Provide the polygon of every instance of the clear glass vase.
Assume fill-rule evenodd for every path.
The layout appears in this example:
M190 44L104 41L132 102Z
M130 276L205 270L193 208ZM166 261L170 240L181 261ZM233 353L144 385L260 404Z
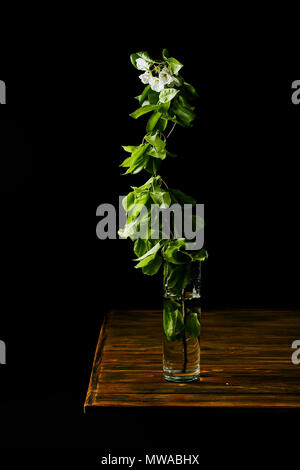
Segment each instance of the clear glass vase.
M201 310L201 297L200 293L201 277L201 262L195 262L188 266L180 269L189 269L188 275L190 280L189 284L180 292L173 283L169 283L164 275L164 284L163 351L163 371L164 377L167 381L181 383L196 381L200 379L200 332Z

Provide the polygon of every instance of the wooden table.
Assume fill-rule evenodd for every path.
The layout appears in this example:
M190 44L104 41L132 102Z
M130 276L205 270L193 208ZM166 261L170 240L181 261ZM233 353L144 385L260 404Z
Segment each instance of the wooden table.
M201 382L185 384L168 383L162 377L162 311L112 311L104 319L98 342L85 404L85 411L114 407L191 407L220 408L278 408L293 409L300 408L300 365L293 365L291 358L293 352L291 348L293 341L300 340L300 312L293 311L244 310L208 311L202 314L201 353Z

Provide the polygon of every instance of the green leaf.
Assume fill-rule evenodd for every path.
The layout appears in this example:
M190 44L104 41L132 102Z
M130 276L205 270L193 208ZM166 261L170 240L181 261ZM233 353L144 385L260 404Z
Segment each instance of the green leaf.
M160 268L162 263L162 259L161 256L157 255L152 261L142 268L143 274L154 276L152 275L156 275Z
M150 158L150 156L146 154L143 154L138 161L125 172L125 174L137 174L143 170L147 165Z
M162 54L163 59L166 60L169 58L169 53L167 49L163 49Z
M131 62L134 67L137 68L136 64L136 60L139 58L141 58L148 62L150 65L154 62L150 57L148 53L149 52L143 51L141 52L139 52L131 54L130 57Z
M148 93L151 88L150 89L150 85L147 85L144 89L142 93L139 97L139 103L142 105L148 96Z
M136 147L131 147L133 150L131 157L128 158L131 158L133 162L134 161L146 151L149 146L147 145L149 144L142 144ZM127 148L129 148L128 146Z
M141 51L143 52L138 52L135 54L139 55L137 56L143 59L148 62L152 63L154 62L149 55L147 51Z
M171 263L165 263L166 270L165 279L165 283L170 290L174 293L181 295L183 291L191 281L191 263L180 265L175 265Z
M186 98L184 94L180 94L182 95L178 95L178 100L182 105L183 106L187 108L188 110L193 111L195 110L195 107L191 105L189 101Z
M177 122L185 127L190 127L192 123L195 119L196 118L196 114L190 109L185 106L178 101L175 100L172 106L172 112L176 115L177 119L176 122Z
M131 192L123 199L122 204L124 208L125 211L128 212L131 210L134 204L135 200L135 191Z
M166 150L164 149L157 151L153 146L148 152L149 155L157 159L164 160L166 157Z
M135 151L139 146L122 146L123 149L127 152L131 153Z
M198 98L199 96L195 88L190 84L186 82L184 82L184 85L183 83L185 89L189 95L193 98Z
M161 161L160 159L156 158L152 158L152 156L151 156L148 161L145 167L145 170L149 172L151 174L155 176L159 170L160 169Z
M163 255L166 261L174 264L179 265L187 263L189 260L189 256L188 254L180 250L185 247L185 240L183 239L177 239L179 240L174 240L170 241L163 251ZM152 193L151 196L152 198Z
M169 190L174 199L175 203L178 203L182 205L185 204L190 204L194 205L196 204L196 200L183 192L179 190L175 189L171 189Z
M150 88L149 92L148 93L148 99L150 104L155 105L158 103L159 99L159 93L155 91Z
M164 113L162 114L167 114L168 111L170 107L171 102L169 100L168 102L162 103L159 104L159 112Z
M150 188L153 183L155 180L155 178L151 177L145 184L139 187L136 187L132 186L132 189L135 189L133 190L137 192L139 191L143 191Z
M139 234L142 234L143 235L143 239L146 239L150 241L151 237L150 223L151 221L150 217L151 215L149 211L148 214L142 219L140 224L139 225ZM135 239L140 238L140 235L138 236L136 236Z
M142 268L146 266L155 259L156 255L157 254L152 254L154 255L151 255L141 260L135 267L135 268L139 269L137 268Z
M183 334L184 330L184 323L181 311L181 305L177 302L173 300L169 300L165 299L164 301L163 316L163 328L166 336L169 341L173 341L179 338Z
M143 115L152 111L157 110L157 105L146 105L139 108L129 115L132 117L135 119L136 119Z
M196 313L189 313L186 318L185 324L186 330L187 333L191 336L195 338L198 338L200 335L201 326L199 321L198 314Z
M145 191L147 192L135 193L135 195L134 204L130 207L129 212L132 217L137 217L141 211L142 209L146 204L149 198L149 191Z
M125 174L127 174L131 173L135 174L142 170L146 164L149 158L145 153L149 146L149 144L141 144L140 146L136 147L131 156L124 161L121 165L122 166L128 167L128 169Z
M132 161L132 157L131 156L127 158L120 164L120 167L130 167Z
M161 103L165 103L169 102L176 96L179 91L173 88L166 88L162 90L159 95L159 100Z
M166 141L165 143L159 136L157 131L154 135L149 134L145 136L145 140L153 146L154 146L157 151L159 152L165 149L166 145Z
M175 158L179 155L170 152L168 151L166 151L167 156L173 158Z
M203 248L200 250L195 252L191 252L190 255L192 256L192 260L195 261L201 261L201 262L208 258L208 254L206 250Z
M142 256L151 249L151 244L149 240L145 240L141 238L139 238L135 241L134 246L134 252L135 254L138 258Z
M179 61L172 57L170 58L168 58L167 61L171 68L174 74L177 75L183 66Z
M124 228L119 230L118 233L121 238L126 238L130 237L130 238L134 239L133 236L136 239L140 237L136 236L141 234L141 230L138 229L143 225L148 225L149 219L149 212L148 212L144 214L143 214L138 217L134 218L132 216L128 216L126 224Z
M163 117L161 117L157 123L156 128L158 130L161 132L164 132L168 124L168 119L166 119Z
M135 259L135 261L139 261L143 260L148 257L154 254L155 255L157 253L161 246L160 242L158 242L158 243L142 256L139 258Z
M136 63L136 59L137 61L138 57L136 53L132 53L131 55L130 53L130 58L132 65L136 68L137 68Z
M135 232L136 225L138 224L137 219L132 221L131 221L125 225L124 229L120 229L118 232L119 236L122 238L127 238L133 235Z
M155 127L161 116L161 113L157 111L150 116L150 117L147 123L146 129L148 133L149 133L154 130Z
M171 198L169 192L161 190L160 191L150 192L151 196L152 199L154 203L160 206L160 208L166 208L170 206L171 204Z

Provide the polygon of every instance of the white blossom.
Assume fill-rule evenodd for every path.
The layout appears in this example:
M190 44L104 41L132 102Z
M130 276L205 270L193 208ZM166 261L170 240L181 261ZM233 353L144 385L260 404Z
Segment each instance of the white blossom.
M167 68L164 68L159 74L159 78L164 85L168 85L173 82L174 78L175 77L172 77Z
M162 91L164 88L164 83L159 79L161 78L156 77L152 77L149 79L149 83L150 85L152 90L158 92Z
M148 84L151 77L151 74L148 72L146 72L140 75L139 76L139 77L141 80L143 84Z
M138 58L136 61L136 66L139 70L143 70L145 71L149 69L148 63L143 59L142 58Z

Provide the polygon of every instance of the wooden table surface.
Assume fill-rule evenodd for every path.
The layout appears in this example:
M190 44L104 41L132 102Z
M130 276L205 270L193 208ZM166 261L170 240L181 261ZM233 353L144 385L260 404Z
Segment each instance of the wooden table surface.
M293 342L300 339L300 312L293 311L245 310L208 311L201 314L201 378L199 382L186 384L169 383L162 378L162 311L113 311L108 314L103 322L95 355L85 406L85 411L104 407L169 407L300 408L300 365L294 365L291 359L293 351L291 347Z

